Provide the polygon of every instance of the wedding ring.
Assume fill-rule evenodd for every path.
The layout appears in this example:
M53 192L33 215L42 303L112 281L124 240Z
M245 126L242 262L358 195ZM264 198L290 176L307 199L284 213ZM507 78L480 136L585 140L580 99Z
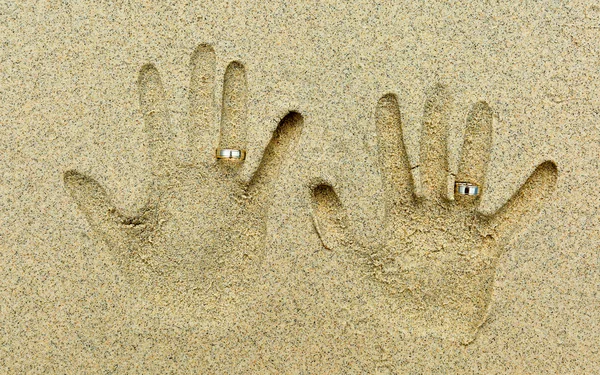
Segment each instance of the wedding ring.
M217 149L216 150L216 158L219 159L245 160L246 153L245 150L233 149L219 148Z
M455 187L456 190L458 194L471 196L475 196L479 195L480 191L480 189L478 185L469 183L467 182L456 182Z

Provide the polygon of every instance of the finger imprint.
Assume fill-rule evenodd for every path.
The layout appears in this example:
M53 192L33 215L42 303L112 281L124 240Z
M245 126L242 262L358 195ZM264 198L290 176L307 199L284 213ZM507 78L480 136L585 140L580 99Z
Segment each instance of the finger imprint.
M392 94L388 94L381 98L377 104L376 113L376 123L378 135L379 155L379 160L386 197L386 212L390 212L395 204L400 203L404 205L412 201L413 186L409 163L404 144L400 111L396 97Z
M493 114L489 106L484 102L478 102L472 108L467 118L467 122L461 160L456 180L457 184L455 199L459 203L468 206L475 206L479 202L489 159L492 141L493 119ZM458 185L462 183L466 185Z
M272 191L277 180L285 158L293 156L293 152L300 138L304 121L302 115L296 112L289 112L278 124L269 143L265 149L262 159L258 168L252 178L249 185L249 191L251 195L261 194L267 197L272 195Z
M192 66L192 71L190 85L190 119L188 127L189 139L192 149L196 151L202 160L209 160L212 158L214 149L218 135L218 129L216 124L214 108L215 108L214 95L215 75L216 59L214 49L209 45L204 44L197 47L192 56L191 62Z
M70 194L73 198L78 206L84 213L93 230L95 231L113 247L121 246L126 244L128 240L123 224L126 218L120 215L108 197L105 191L94 179L75 171L67 171L64 175L64 182Z
M147 64L141 68L139 75L140 104L144 119L145 127L145 132L147 133L149 145L149 154L151 161L153 174L161 179L163 179L171 173L174 165L176 147L175 146L175 135L169 123L166 105L165 94L159 73L155 67L151 64Z
M441 85L437 85L433 89L428 99L425 104L423 125L420 149L420 162L421 178L423 186L423 192L424 196L434 199L439 200L447 197L447 187L448 161L447 157L448 115L450 108L450 98L446 89Z
M326 184L322 184L314 187L312 191L313 195L313 224L318 235L324 247L329 250L336 250L344 246L345 234L345 230L348 226L346 213L338 197L332 187Z
M223 89L223 105L219 148L228 149L245 150L246 146L247 122L246 124L247 98L247 89L246 74L243 65L238 62L231 62L227 68L225 73Z
M558 171L556 166L552 161L547 161L539 165L515 194L497 213L492 216L490 224L497 234L501 243L507 242L514 234L533 221L539 212L553 194L557 184Z

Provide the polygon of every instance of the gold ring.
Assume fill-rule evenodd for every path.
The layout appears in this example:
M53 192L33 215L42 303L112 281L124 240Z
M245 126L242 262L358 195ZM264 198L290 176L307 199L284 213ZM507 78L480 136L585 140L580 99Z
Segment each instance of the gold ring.
M479 195L480 191L480 187L478 185L466 182L456 182L455 187L457 193L462 195L475 196Z
M240 160L244 160L246 155L246 151L244 150L237 149L217 148L216 151L216 155L215 153L217 159L223 159Z

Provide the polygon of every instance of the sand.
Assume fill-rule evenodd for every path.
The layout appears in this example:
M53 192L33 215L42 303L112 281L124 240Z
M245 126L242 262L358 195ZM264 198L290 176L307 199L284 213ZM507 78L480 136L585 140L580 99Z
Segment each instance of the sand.
M262 374L549 373L568 374L595 373L600 366L600 255L600 145L597 36L600 8L589 2L556 3L483 2L479 4L342 2L238 1L184 3L48 1L0 2L0 373L175 373ZM245 161L216 160L215 148L245 149ZM473 198L455 194L454 182L479 184L482 194Z

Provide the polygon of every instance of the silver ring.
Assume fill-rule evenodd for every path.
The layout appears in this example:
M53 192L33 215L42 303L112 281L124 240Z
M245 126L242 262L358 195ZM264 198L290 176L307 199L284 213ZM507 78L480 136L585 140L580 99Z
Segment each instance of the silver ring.
M479 195L480 191L480 187L478 185L469 183L467 182L456 182L455 186L458 193L458 194L470 196L475 196Z
M244 160L246 155L246 154L245 150L235 149L218 148L217 150L216 148L216 158L219 159L223 159Z

